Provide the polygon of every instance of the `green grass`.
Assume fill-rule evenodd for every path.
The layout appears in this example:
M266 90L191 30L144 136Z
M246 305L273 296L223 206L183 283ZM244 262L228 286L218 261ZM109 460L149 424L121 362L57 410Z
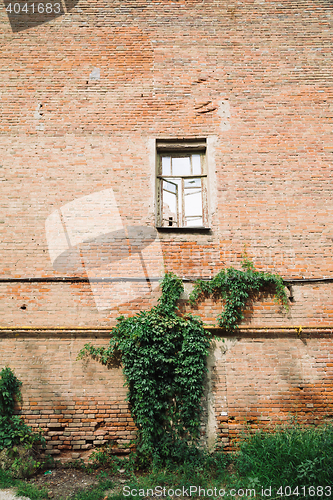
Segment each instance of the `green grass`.
M136 476L128 470L126 483L119 485L118 492L108 496L108 500L138 500L143 498L141 490L153 489L157 486L165 488L166 492L170 489L189 490L190 486L205 489L225 489L224 499L236 498L234 494L229 494L232 489L255 489L257 498L268 498L313 499L333 497L333 424L317 427L303 427L297 424L291 424L275 428L271 433L260 431L244 437L237 453L228 456L220 452L211 455L199 452L187 457L185 463L174 465L170 463L162 468L155 467L149 471ZM13 479L0 469L0 488L19 487L18 493L23 496L27 496L33 500L47 499L47 492L39 490L34 486ZM91 489L79 492L70 500L101 500L105 498L105 492L113 487L113 483L105 477L107 472L101 472L99 484ZM123 487L126 487L126 493L136 489L136 494L124 495ZM271 494L267 496L267 488L271 488ZM208 500L209 495L200 497L204 500ZM233 472L227 466L232 462ZM266 489L266 497L261 492ZM330 486L332 495L328 494ZM173 500L178 498L174 495Z
M30 484L24 483L20 481L20 483L18 487L17 488L17 495L27 497L31 499L32 500L44 500L49 498L48 495L48 490L45 488L38 488L35 486Z
M112 488L113 484L114 483L109 480L102 479L99 484L91 489L81 491L70 497L71 500L101 500L105 498L105 491ZM28 497L32 500L44 500L48 499L48 490L44 488L40 489L33 485L27 484L21 482L17 489L17 494L19 495Z
M17 494L23 496L29 497L32 500L43 500L48 498L47 494L47 490L45 488L39 489L35 486L27 483L21 480L15 479L9 474L1 469L0 470L0 489L15 488L17 489Z
M313 495L314 490L307 490L311 486L331 486L333 495L333 425L328 425L317 427L303 427L297 424L278 427L271 433L260 431L251 436L247 436L240 446L240 450L235 459L235 465L240 478L265 487L272 487L275 492L282 486L282 492L288 485L296 495L298 486L299 492L303 494L302 498L314 498L314 496L326 496L318 491L318 495Z
M286 426L274 428L272 433L265 431L259 431L254 434L245 436L240 445L238 452L229 457L220 453L212 456L204 455L175 468L169 467L151 472L143 476L130 480L126 484L127 492L136 490L136 495L119 493L109 497L109 500L138 500L143 497L138 490L154 489L156 485L170 489L188 489L196 486L206 490L215 488L225 490L224 499L235 498L235 492L240 489L240 497L249 498L252 490L252 499L255 491L256 498L280 498L303 499L333 498L333 426L329 425L318 427L303 427L297 424L291 424ZM226 467L231 460L234 472L230 472ZM210 494L206 494L203 499L208 500Z
M13 479L10 475L0 468L0 488L2 488L2 489L14 487L17 482L15 479Z
M44 488L39 488L24 481L12 478L8 473L0 469L0 489L12 488L16 488L17 492L17 495L27 497L33 500L48 500L48 489ZM105 491L113 487L113 482L108 479L101 477L99 484L90 490L81 491L71 497L71 500L101 500L105 498Z
M225 482L226 476L226 467L229 461L227 455L222 452L217 452L213 456L203 452L199 452L189 456L183 464L169 464L160 469L157 468L141 476L132 476L126 483L120 486L126 488L126 495L121 492L108 497L113 500L123 500L127 498L131 500L144 498L140 489L145 491L153 489L157 486L163 490L165 488L166 497L169 489L189 490L190 487L213 488L219 488L222 482Z
M113 486L113 482L109 480L101 480L98 486L90 490L87 490L79 492L74 496L70 499L73 500L101 500L105 498L105 491L112 488Z

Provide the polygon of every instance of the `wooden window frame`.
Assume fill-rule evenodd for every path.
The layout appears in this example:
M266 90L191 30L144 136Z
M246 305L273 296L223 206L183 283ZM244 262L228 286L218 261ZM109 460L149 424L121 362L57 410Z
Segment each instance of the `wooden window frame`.
M178 230L183 229L188 231L209 229L208 216L208 181L207 176L206 139L176 140L178 141L162 139L156 141L156 169L157 191L157 228L160 229ZM201 179L202 213L196 217L202 217L202 225L195 226L190 225L186 225L185 214L185 193L184 180L191 179ZM180 179L181 185L178 195L182 197L181 221L177 210L177 225L173 225L174 221L167 223L163 218L163 190L162 188L163 180L172 183L173 179ZM191 157L192 154L200 155L201 173L188 175L162 175L162 157ZM178 207L178 199L176 196L177 204Z

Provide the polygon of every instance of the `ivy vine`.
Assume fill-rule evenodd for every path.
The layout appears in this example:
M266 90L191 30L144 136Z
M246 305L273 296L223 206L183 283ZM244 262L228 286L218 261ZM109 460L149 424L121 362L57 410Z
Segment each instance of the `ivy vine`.
M10 367L4 367L0 373L0 451L5 448L11 448L16 445L21 444L28 444L41 443L43 447L45 444L45 440L40 433L33 432L31 428L27 426L21 416L15 414L15 406L17 402L21 401L21 389L22 383L16 376Z
M211 295L216 298L221 298L223 302L223 311L217 318L219 326L226 330L234 330L238 328L238 324L245 318L243 312L251 298L253 299L261 292L268 291L273 293L276 301L281 303L284 308L288 310L289 306L284 284L281 276L269 273L256 271L253 264L249 259L245 257L242 262L242 270L238 270L232 267L222 270L210 281L197 280L189 298L189 302L193 306L202 299Z
M16 403L21 400L21 394L20 387L22 386L22 382L18 380L13 371L8 367L2 369L0 373L0 415L4 417L12 417Z
M79 359L88 354L106 366L116 358L121 356L126 383L129 390L128 397L132 415L138 429L137 448L140 457L152 457L155 463L181 460L200 437L201 415L201 401L203 394L209 340L206 335L200 318L189 315L182 317L178 314L177 302L183 290L182 281L173 274L168 272L161 283L162 294L157 305L149 311L143 311L130 318L120 317L107 347L95 347L87 343L79 354Z
M207 357L210 340L205 332L201 319L190 314L180 316L177 303L184 289L181 279L171 273L167 273L161 283L162 293L157 305L149 311L143 311L130 318L120 317L116 326L112 330L108 347L96 347L87 343L78 355L79 359L88 355L106 365L110 365L116 360L121 360L128 390L128 398L132 415L138 430L136 445L139 456L152 459L160 465L168 460L180 462L198 441L200 436L202 400ZM225 330L234 330L243 318L243 311L250 298L263 291L272 291L284 307L288 308L288 302L282 278L277 275L256 271L251 261L244 257L241 270L230 268L221 271L209 282L197 280L189 300L192 305L206 296L212 295L221 298L224 303L224 309L218 320L219 325Z

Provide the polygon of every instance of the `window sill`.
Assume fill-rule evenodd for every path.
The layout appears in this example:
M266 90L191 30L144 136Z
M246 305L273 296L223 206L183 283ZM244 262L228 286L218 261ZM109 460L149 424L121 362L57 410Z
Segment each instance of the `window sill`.
M174 226L156 226L157 231L166 232L175 232L196 233L208 233L211 231L211 227L197 226L180 227Z

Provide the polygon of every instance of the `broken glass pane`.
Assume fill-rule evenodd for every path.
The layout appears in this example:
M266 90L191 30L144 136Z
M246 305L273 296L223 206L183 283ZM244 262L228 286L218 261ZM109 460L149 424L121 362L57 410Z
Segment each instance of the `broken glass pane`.
M201 187L201 178L197 178L195 179L184 179L184 187L186 188L197 187Z
M178 219L177 215L178 195L178 188L177 184L163 180L163 209L162 224L163 226L168 225L172 226L173 225L178 225L177 219Z

